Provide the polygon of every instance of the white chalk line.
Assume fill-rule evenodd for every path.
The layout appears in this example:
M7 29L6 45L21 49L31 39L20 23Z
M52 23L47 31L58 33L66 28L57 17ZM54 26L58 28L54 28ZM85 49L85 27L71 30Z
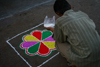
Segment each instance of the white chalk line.
M16 47L14 47L10 44L8 40L6 42L10 45L12 49L16 52L18 56L20 56L21 59L25 62L26 62L26 63L29 67L33 67L21 56L15 48Z
M33 67L23 58L15 48L16 47L14 47L8 42L11 40L19 36L20 35L29 31L42 25L43 23L40 24L27 30L18 34L11 38L6 41L10 46L17 54L18 55L19 55L24 62L30 67Z
M17 37L22 34L27 32L33 29L42 25L44 23L42 23L38 25L25 31L18 34L11 38L6 41L10 46L17 54L18 55L19 55L24 62L30 67L33 67L21 56L15 48L16 47L14 47L8 42L11 40ZM41 64L42 65L40 65L36 67L40 67L45 64L52 59L59 54L59 52L53 56Z
M48 62L59 54L59 52L57 53L53 56L41 64L42 65L40 65L36 67L41 67L42 66Z
M18 34L13 37L7 40L9 41L19 36L20 35L29 31L40 26L44 24L45 23L42 23L38 25L27 30Z
M22 60L26 62L26 63L29 67L33 67L21 56L15 48L16 47L14 47L8 42L11 40L17 37L22 34L27 32L33 29L42 25L44 23L42 23L38 25L25 31L16 35L10 39L9 39L6 41L17 54L18 55L20 56Z
M40 3L28 8L18 12L18 13L29 10L30 9L41 5L44 4L51 2L53 0L50 0ZM13 14L12 14L8 16L1 18L0 19L0 20L11 17L15 14L17 14L15 13Z
M50 0L43 2L39 4L34 5L36 6L30 7L20 12L26 11L32 8L39 6L43 4L45 4L52 1L53 0Z

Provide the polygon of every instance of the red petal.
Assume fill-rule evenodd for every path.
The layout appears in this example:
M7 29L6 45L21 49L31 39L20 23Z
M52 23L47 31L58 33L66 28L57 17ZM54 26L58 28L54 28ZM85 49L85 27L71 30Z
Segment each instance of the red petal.
M42 34L42 32L40 31L35 31L33 32L32 33L33 37L34 36L40 40L41 40Z
M45 55L45 56L49 54L50 53L50 49L47 47L41 42L39 50L39 54L41 55Z

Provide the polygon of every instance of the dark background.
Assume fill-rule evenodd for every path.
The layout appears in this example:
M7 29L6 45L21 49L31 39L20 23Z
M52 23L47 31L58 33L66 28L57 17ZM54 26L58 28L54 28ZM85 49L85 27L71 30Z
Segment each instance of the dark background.
M54 11L53 11L53 3L54 3L54 0L52 0L49 2L45 4L42 4L43 5L37 6L37 7L34 7L36 4L39 4L45 2L45 1L49 1L49 0L0 0L0 67L28 67L28 65L15 53L14 50L6 43L6 40L8 40L10 38L28 29L29 29L39 24L42 23L46 15L48 15L49 17L51 17L55 15L56 17L59 17L54 13ZM68 0L68 2L71 4L73 10L77 11L80 10L88 14L89 16L95 23L96 24L96 28L99 34L100 34L100 0ZM65 58L63 58L60 54L41 67L69 67L67 66L67 62ZM17 37L16 39L11 40L11 43L15 48L18 48L16 46L17 43L20 43L21 41L20 41L21 36ZM34 60L33 58L30 58L30 57L28 58L24 56L24 58L28 61L33 65L33 67L35 67L37 64L40 64L40 61L43 61L44 59L43 60L40 60L39 59L36 61L37 62L37 64L35 64L35 66L34 65L33 61L32 60ZM39 27L37 29L39 28L39 29L43 29L43 26ZM21 51L18 49L19 53L21 53L22 51ZM33 8L30 8L30 7L33 7ZM30 8L29 10L28 8ZM27 34L28 32L27 33L24 33ZM55 54L54 52L53 54ZM35 59L35 60L37 60ZM39 61L39 63L38 62ZM24 34L23 34L24 35ZM19 45L19 44L18 44ZM45 59L46 60L46 59ZM33 63L33 64L32 63Z

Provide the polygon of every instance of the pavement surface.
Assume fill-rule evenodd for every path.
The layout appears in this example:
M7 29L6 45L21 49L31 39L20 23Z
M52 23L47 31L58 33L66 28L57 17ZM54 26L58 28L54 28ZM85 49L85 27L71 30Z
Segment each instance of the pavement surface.
M29 67L29 65L22 60L20 56L17 55L17 54L6 41L11 38L20 33L36 26L42 23L43 23L45 17L47 14L50 18L51 17L55 15L57 18L58 16L54 13L53 8L53 4L46 3L48 4L43 4L39 6L32 8L26 11L21 12L14 14L13 15L13 16L6 18L0 20L0 41L1 39L0 46L0 67ZM88 14L90 18L94 21L96 25L96 29L100 35L100 8L99 10L100 6L100 0L87 0L89 1L85 0L68 0L68 2L72 5L72 9L76 11L80 10ZM37 27L28 31L29 32L26 32L16 37L10 41L9 41L14 48L15 46L15 48L20 54L32 67L36 67L43 63L43 62L47 60L59 52L56 51L52 52L53 53L49 56L45 58L42 58L38 56L32 57L27 56L23 53L25 52L19 48L19 46L22 41L23 40L21 40L24 35L28 34L33 30L40 29L38 30L43 30L43 25L41 25ZM67 60L64 58L59 54L53 58L49 61L41 66L42 67L70 67L67 64ZM13 6L12 4L11 6ZM6 5L5 7L7 7Z
M26 0L0 0L0 19L3 19L5 17L9 17L13 15L13 14L17 14L21 12L26 11L37 6L41 5L42 4L47 4L45 3L51 4L55 1L53 0L28 0L30 1Z

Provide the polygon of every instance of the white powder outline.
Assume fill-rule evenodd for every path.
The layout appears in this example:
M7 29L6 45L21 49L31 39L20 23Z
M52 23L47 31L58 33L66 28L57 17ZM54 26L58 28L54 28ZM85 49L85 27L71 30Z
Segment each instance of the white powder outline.
M38 25L27 30L18 34L11 38L7 40L6 41L8 45L9 43L9 45L17 54L29 67L33 67L29 64L29 62L25 60L15 48L16 47L13 47L11 43L8 41L10 41L15 38L22 34L27 32L40 26L44 24L42 23ZM59 52L57 53L50 58L48 59L38 66L36 67L41 67L42 66L48 62L59 54Z

